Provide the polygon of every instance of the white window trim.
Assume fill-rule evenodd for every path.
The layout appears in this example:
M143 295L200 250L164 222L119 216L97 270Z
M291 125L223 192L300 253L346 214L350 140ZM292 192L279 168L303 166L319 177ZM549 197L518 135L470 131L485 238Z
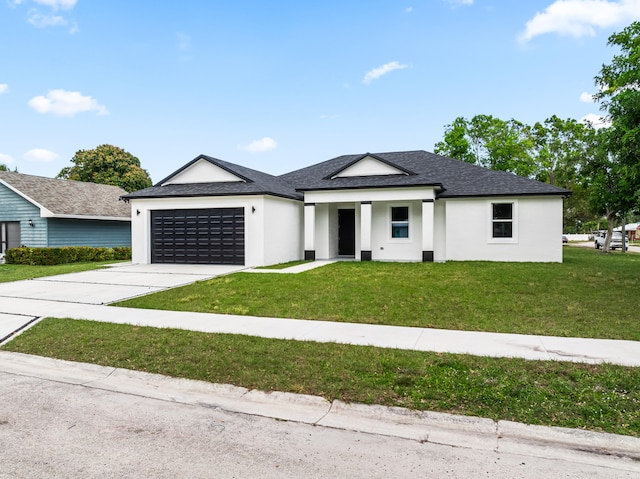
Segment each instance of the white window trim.
M411 242L412 240L414 226L412 226L412 207L410 203L400 203L398 204L393 204L389 205L388 210L388 222L387 220L388 242L391 243L404 243ZM407 238L394 238L392 235L392 209L397 207L408 207L408 230L409 230Z
M519 224L518 201L513 199L497 199L487 202L487 242L491 244L517 244L519 241L518 236ZM512 204L512 238L493 238L493 204L505 204Z

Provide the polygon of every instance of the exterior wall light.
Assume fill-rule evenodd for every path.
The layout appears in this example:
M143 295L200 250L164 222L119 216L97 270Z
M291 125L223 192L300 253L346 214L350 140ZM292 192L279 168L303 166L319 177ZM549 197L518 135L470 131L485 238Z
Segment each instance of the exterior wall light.
M33 227L35 226L31 218L30 220L29 218L28 222L29 226Z

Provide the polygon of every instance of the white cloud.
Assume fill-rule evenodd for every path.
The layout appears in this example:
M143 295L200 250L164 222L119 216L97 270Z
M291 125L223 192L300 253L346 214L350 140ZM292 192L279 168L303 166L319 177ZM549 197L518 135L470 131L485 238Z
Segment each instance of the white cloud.
M37 28L42 28L66 26L70 25L69 34L76 34L79 30L76 21L70 21L64 16L58 13L60 11L71 11L75 6L78 0L34 0L32 1L39 6L33 8L29 8L27 12L27 22ZM26 2L22 0L7 0L9 5L14 8Z
M82 112L96 111L98 115L104 115L109 113L105 106L98 103L98 101L88 96L84 96L79 92L70 92L60 89L55 89L48 92L46 96L37 96L28 101L29 106L38 112L43 114L50 113L56 116L70 117Z
M13 163L16 161L9 155L0 153L0 164L3 164L8 165Z
M32 149L28 151L23 155L26 160L36 162L51 162L57 159L59 155L51 151L45 149L37 148L36 149Z
M8 84L0 84L0 94L6 93L8 90Z
M401 64L397 61L391 62L376 68L366 73L362 81L363 84L370 84L374 80L395 70L408 68L409 65Z
M603 128L607 128L612 125L608 120L597 114L592 113L587 115L580 119L580 123L591 123L594 128L597 129Z
M77 2L77 0L34 0L35 3L46 6L50 7L54 10L62 9L63 10L68 10L73 8Z
M580 96L580 101L587 103L594 103L593 94L587 92L583 92Z
M406 7L405 9L405 13L411 13L413 12L413 8L411 5L410 7Z
M472 5L474 2L474 0L445 0L448 1L446 2L455 6L468 5Z
M536 36L551 33L556 33L577 38L584 36L594 36L597 28L605 28L620 25L626 25L632 21L640 19L640 0L556 0L542 12L537 12L535 16L525 24L525 29L519 36L519 42L527 42Z
M264 137L261 139L253 141L247 145L237 147L241 150L247 151L253 153L263 152L274 149L278 146L278 143L270 137Z
M31 11L27 20L30 24L37 28L43 28L59 26L65 26L69 23L67 21L64 17L57 15L50 15L42 14L36 11Z

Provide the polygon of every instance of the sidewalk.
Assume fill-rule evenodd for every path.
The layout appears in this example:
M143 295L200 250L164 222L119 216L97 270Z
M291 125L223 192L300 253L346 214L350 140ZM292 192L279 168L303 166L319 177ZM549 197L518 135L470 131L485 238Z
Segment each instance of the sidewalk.
M628 366L640 367L640 342L633 341L542 336L448 330L307 320L273 318L127 308L46 300L0 297L0 312L5 317L35 318L51 316L144 326L176 328L212 333L240 334L270 338L340 343L412 350L467 354L495 357L514 357L535 360L553 360L590 363L606 362Z

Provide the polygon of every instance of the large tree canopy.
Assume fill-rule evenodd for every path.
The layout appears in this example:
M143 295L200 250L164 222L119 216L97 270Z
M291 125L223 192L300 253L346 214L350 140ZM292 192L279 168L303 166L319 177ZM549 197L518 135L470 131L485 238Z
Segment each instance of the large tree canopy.
M620 53L613 57L611 64L602 66L600 73L595 77L595 82L601 91L594 97L601 102L601 108L606 114L611 123L607 133L608 157L609 170L614 172L620 197L615 200L615 214L622 215L632 212L640 207L640 22L634 22L622 31L609 36L608 45L620 48Z
M443 141L437 143L434 148L435 152L457 159L496 170L509 171L524 176L529 176L533 171L529 150L532 146L528 128L523 124L513 119L507 121L488 115L477 115L469 120L462 117L456 118L451 125L445 125L445 133Z
M128 192L132 192L152 186L152 182L146 170L142 169L138 158L118 147L105 144L91 150L79 150L71 160L73 166L63 168L57 176L59 178L119 186Z

